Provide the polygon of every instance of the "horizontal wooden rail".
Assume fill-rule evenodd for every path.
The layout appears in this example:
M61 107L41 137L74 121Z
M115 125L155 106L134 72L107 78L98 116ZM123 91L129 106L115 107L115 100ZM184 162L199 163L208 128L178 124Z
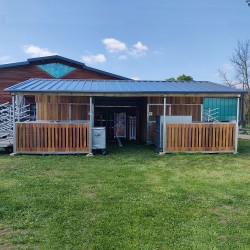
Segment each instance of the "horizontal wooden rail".
M56 124L46 123L16 123L16 152L19 153L75 153L79 152L80 153L89 152L89 124L66 124L60 123Z
M235 149L235 142L236 124L232 123L213 123L209 124L195 123L190 124L166 124L166 152L186 152L190 151L199 152L233 152Z

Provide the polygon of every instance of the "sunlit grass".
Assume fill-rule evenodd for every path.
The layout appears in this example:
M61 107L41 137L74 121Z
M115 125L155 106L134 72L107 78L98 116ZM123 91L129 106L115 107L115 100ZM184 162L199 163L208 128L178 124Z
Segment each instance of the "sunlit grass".
M11 157L2 153L0 157L0 249L138 249L247 249L250 245L250 141L240 140L239 154L216 154L212 155L194 154L172 154L164 156L160 156L154 152L152 147L140 145L126 145L123 149L112 145L107 156L97 155L91 158L83 156L19 156Z

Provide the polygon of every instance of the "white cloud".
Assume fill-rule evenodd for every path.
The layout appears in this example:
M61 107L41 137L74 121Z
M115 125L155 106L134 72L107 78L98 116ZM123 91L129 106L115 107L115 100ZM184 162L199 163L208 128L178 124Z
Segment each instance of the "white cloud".
M122 55L117 58L120 60L127 60L128 58L128 56L126 55Z
M133 45L132 49L130 49L128 53L132 56L137 57L142 56L146 54L148 50L148 47L145 45L141 43L143 42L138 41L137 43Z
M82 58L83 62L88 64L103 63L107 61L106 57L104 56L106 55L100 54L96 54L98 55L94 55L82 56Z
M139 41L132 46L128 47L125 43L114 38L104 38L106 39L102 39L102 42L105 46L107 51L111 53L115 53L113 52L120 53L120 54L118 57L119 60L126 60L130 57L132 57L136 58L147 54L148 50L149 50L147 46L140 41Z
M42 57L46 56L57 55L57 53L49 50L50 49L45 48L41 48L38 46L34 45L30 44L32 45L24 45L23 48L24 52L27 54L31 55L31 57Z
M103 44L105 44L106 48L109 52L119 52L127 50L127 48L126 44L116 39L112 38L106 38L102 40Z
M131 79L136 80L140 80L140 78L136 76L132 77L131 78Z
M0 57L0 64L5 64L12 63L14 61L12 57L10 56L4 56Z

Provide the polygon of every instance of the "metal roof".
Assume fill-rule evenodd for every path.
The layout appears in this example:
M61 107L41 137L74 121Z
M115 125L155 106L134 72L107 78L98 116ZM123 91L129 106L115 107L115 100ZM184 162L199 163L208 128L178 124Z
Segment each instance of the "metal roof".
M27 61L14 63L4 64L0 65L0 69L3 68L15 67L29 65L29 64L33 64L35 63L36 65L40 63L41 64L45 64L47 60L47 63L52 60L57 61L63 62L63 61L73 65L77 65L83 68L94 72L103 74L120 79L125 80L130 80L130 78L128 78L118 75L104 71L94 68L87 66L84 63L80 62L67 58L57 55L53 55L51 56L50 56L34 58L27 59Z
M43 63L49 60L59 60L69 62L67 63L78 65L83 67L87 66L85 64L74 60L70 59L57 55L51 55L53 56L40 57L27 59L27 61L12 63L4 64L0 65L0 68L16 67L18 66L29 65L29 64L34 62Z
M244 94L246 91L206 81L145 81L123 80L91 80L81 79L77 80L65 79L30 79L6 89L4 90L15 93L27 92L38 93L84 93L107 94Z

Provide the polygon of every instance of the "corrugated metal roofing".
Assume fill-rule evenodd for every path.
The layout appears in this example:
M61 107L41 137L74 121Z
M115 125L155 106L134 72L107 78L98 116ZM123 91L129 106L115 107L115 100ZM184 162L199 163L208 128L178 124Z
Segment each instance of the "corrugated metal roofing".
M84 79L80 80L58 79L30 79L28 80L8 88L4 91L15 92L59 93L112 93L123 94L127 93L140 94L179 94L203 94L207 93L214 94L242 94L246 92L243 90L234 88L223 85L210 82L206 81L145 81L123 80L86 80Z

